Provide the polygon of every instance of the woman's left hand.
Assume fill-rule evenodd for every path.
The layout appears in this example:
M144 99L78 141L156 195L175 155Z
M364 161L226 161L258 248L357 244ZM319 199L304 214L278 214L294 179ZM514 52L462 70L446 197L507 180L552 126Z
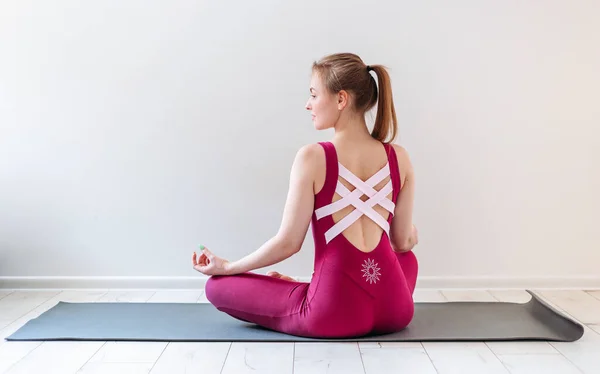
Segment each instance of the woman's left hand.
M214 275L230 275L230 262L215 255L206 248L204 248L200 256L197 256L196 252L193 253L192 261L194 269L202 273L202 274L211 276Z

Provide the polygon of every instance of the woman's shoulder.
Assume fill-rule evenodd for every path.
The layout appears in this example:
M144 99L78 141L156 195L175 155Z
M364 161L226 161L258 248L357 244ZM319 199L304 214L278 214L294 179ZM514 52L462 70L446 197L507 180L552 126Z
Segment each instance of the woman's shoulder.
M321 168L325 166L325 151L323 147L318 143L310 143L302 146L297 150L294 163L298 166L304 169L313 171Z
M398 144L394 143L390 143L390 144L393 148L395 151L397 158L401 158L408 157L408 151L402 146Z
M319 185L318 190L323 187L324 179L322 171L326 169L326 162L324 148L318 143L314 143L312 144L307 144L299 148L296 154L291 173L293 179L310 181L314 192L317 184Z
M313 143L307 144L299 148L296 154L296 158L305 162L306 163L312 163L317 162L324 157L324 148L318 143Z
M413 168L410 156L407 150L402 146L391 142L391 144L395 152L398 163L399 168L401 172L406 173L412 173Z

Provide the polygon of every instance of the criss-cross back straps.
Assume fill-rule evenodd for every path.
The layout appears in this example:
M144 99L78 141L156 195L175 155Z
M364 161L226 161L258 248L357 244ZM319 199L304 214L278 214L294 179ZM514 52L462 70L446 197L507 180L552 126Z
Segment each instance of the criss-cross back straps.
M315 211L317 219L330 215L350 205L354 206L355 210L331 227L325 234L326 241L327 243L337 236L356 221L363 215L367 216L380 226L389 236L389 223L379 214L372 207L378 204L388 211L393 214L395 205L387 196L393 189L391 180L379 191L372 188L390 175L390 167L388 162L384 167L365 182L360 179L342 165L338 164L339 172L339 176L343 178L356 188L351 192L338 180L337 182L336 191L341 197L341 199L328 205L321 207ZM367 195L370 199L363 201L359 198L363 195Z

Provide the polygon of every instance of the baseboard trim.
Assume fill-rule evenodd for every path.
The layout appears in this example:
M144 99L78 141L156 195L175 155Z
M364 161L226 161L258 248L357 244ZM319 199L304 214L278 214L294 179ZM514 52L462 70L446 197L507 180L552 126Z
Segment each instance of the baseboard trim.
M46 276L2 276L0 280L0 289L196 289L203 288L208 277L202 276L185 277L153 276L66 276L62 277ZM417 289L539 289L565 289L600 290L600 276L533 277L462 277L440 276L421 276L417 282ZM295 277L300 281L306 282L310 281L310 277Z
M419 289L486 289L490 290L497 289L528 289L532 290L557 289L600 290L600 276L589 276L535 277L495 277L491 276L469 277L447 276L443 277L427 276L418 278L416 287Z
M182 276L178 277L160 276L53 276L20 276L8 277L0 277L0 289L198 289L203 288L208 277L204 276L186 277Z

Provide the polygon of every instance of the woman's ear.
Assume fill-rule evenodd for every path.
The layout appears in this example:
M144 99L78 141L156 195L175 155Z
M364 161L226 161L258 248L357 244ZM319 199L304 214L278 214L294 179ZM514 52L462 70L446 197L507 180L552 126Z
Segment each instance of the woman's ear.
M349 101L349 96L347 91L343 90L342 90L338 92L337 97L338 103L337 101L338 110L342 110L348 105Z

